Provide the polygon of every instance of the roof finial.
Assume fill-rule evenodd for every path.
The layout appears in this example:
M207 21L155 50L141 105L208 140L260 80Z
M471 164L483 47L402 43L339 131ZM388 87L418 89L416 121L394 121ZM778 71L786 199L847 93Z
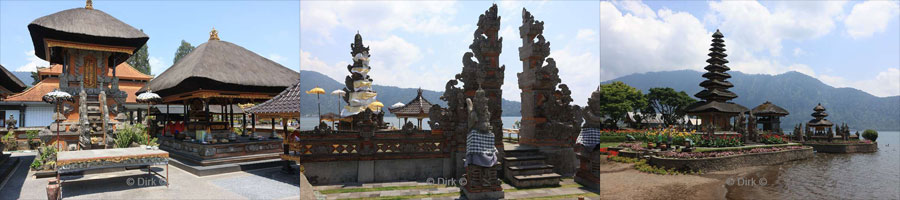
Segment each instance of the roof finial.
M86 4L85 8L88 9L93 9L92 2L92 0L86 0Z
M220 40L220 38L219 38L217 30L213 27L210 33L210 37L209 40Z

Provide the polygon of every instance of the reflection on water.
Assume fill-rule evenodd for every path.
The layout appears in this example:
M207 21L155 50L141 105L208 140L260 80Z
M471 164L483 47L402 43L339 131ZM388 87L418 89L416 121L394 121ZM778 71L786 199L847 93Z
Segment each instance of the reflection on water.
M879 144L879 151L874 153L840 154L834 154L816 153L814 158L767 167L762 171L751 174L749 178L765 178L769 183L764 186L741 186L733 185L727 187L729 191L728 199L756 199L760 198L773 199L900 199L900 155L900 132L880 131L878 140Z

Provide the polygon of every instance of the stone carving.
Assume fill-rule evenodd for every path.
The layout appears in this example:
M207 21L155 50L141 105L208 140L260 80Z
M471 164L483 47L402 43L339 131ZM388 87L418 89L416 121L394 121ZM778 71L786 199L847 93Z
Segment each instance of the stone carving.
M550 43L542 36L543 22L535 20L533 16L524 8L522 14L523 25L519 27L520 35L524 45L519 48L519 57L523 64L523 72L517 74L519 87L522 91L522 115L523 119L520 134L523 139L520 143L525 144L570 147L574 144L576 138L581 129L581 124L575 119L578 106L570 105L572 101L571 92L566 84L561 84L561 80L558 74L559 70L553 58L547 58L550 53ZM599 124L599 112L587 112L583 114L588 122L588 126L594 127ZM547 64L543 65L546 59Z
M599 86L596 91L594 91L588 101L587 106L583 110L582 114L584 119L584 123L583 128L594 128L598 129L602 128L602 121L600 111L600 91Z

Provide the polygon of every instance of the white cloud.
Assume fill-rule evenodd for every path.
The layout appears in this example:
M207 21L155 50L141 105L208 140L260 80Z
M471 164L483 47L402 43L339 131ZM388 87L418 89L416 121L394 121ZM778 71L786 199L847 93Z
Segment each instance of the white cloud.
M862 90L876 96L883 97L900 95L900 68L888 68L888 69L877 74L874 79L867 79L854 81L848 80L842 77L825 75L818 76L817 78L829 85L836 87L850 87Z
M835 22L842 17L844 1L799 2L783 1L774 2L774 7L770 9L755 1L727 1L719 2L709 1L710 10L714 13L715 20L709 20L712 26L718 27L723 31L733 44L739 45L753 52L767 50L773 55L780 55L782 40L805 40L819 38L831 32L835 26Z
M280 63L284 63L288 58L281 56L278 54L269 54L269 56L267 58L273 61Z
M591 29L582 29L578 30L576 37L577 40L582 41L592 41L596 40L597 36L595 31Z
M377 36L384 36L379 34L386 34L394 30L402 30L412 33L434 34L457 33L461 32L465 26L458 26L450 24L457 11L457 2L447 1L428 2L374 1L341 1L337 2L327 1L302 1L301 6L301 29L307 29L312 30L326 40L331 40L331 31L336 28L344 28L348 30L358 30L362 32L371 33Z
M702 70L705 61L711 33L705 30L703 25L698 19L686 12L674 12L665 8L658 10L657 17L639 17L631 13L619 11L611 2L600 1L600 52L601 80L608 80L629 74L656 71L689 69Z
M158 57L150 56L148 60L151 68L151 73L157 75L161 74L172 65L165 63Z
M844 21L848 34L855 39L868 37L877 32L884 32L888 23L893 19L896 19L898 14L900 14L900 6L897 1L869 1L859 3L853 6L849 16Z
M793 55L796 57L803 55L804 55L807 53L800 48L795 48L793 51Z
M28 59L28 63L17 68L13 71L22 72L35 72L37 71L37 67L45 67L49 66L49 62L39 58L40 57L35 56L35 52L34 50L30 50L25 52L24 51L27 61Z
M300 51L300 61L301 69L309 71L315 71L323 74L331 78L342 82L344 78L348 73L346 67L351 59L348 55L347 58L348 61L342 61L337 63L333 65L330 65L325 62L314 56L310 52L304 51L302 48Z

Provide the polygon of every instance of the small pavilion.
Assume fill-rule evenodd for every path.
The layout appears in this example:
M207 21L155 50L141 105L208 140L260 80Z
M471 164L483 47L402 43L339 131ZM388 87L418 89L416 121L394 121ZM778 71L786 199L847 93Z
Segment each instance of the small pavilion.
M416 97L408 103L402 106L395 108L389 108L389 111L395 115L399 118L404 118L404 124L408 123L408 118L416 118L418 121L418 129L422 131L422 122L424 118L429 118L429 111L433 104L423 97L423 89L418 89ZM403 125L398 125L398 127L403 127Z
M200 45L149 83L146 87L136 93L139 94L151 89L161 96L164 104L182 104L183 119L166 119L164 124L177 123L180 130L173 137L167 136L160 137L160 148L171 152L174 158L182 158L205 166L244 161L277 158L283 142L277 138L276 120L277 116L271 115L264 116L271 119L272 128L270 137L263 137L261 133L257 133L255 124L260 115L251 115L252 132L246 130L246 125L241 125L242 137L237 137L235 132L234 105L263 102L276 96L295 84L299 77L299 73L235 44L220 40L217 30L213 29L207 42ZM164 108L167 115L172 113L168 108ZM221 106L219 110L214 109L216 105Z
M814 136L824 136L829 139L833 137L831 129L832 129L833 123L824 118L829 115L825 112L826 109L819 103L814 109L815 112L810 115L815 118L811 120L807 123L807 132L812 131Z
M783 134L783 132L780 126L780 118L790 114L788 111L768 101L767 101L762 104L752 109L753 116L757 118L757 124L762 124L762 130L776 133Z

